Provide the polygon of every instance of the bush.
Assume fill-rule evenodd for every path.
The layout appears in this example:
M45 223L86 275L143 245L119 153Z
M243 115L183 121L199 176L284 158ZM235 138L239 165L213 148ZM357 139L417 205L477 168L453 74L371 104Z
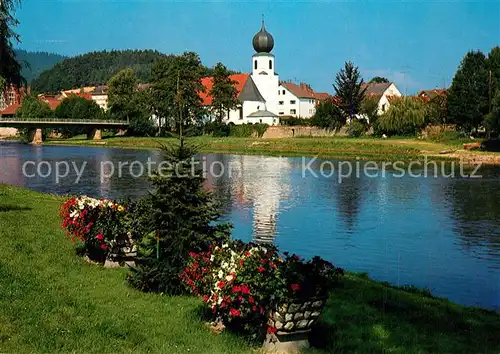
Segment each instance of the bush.
M358 120L352 120L348 126L347 133L349 137L358 137L362 136L365 132L366 130L366 126Z
M331 100L325 100L320 102L316 109L315 115L311 118L311 125L330 130L340 130L346 123L346 118L339 107Z
M229 135L233 137L252 137L254 134L259 137L262 137L266 130L267 130L268 124L258 123L256 124L248 124L234 125L230 125L230 133Z
M284 126L307 126L311 125L311 119L307 118L299 118L291 117L288 117L284 118L280 118L280 124Z
M265 327L267 312L284 303L300 302L319 296L326 296L335 286L339 277L344 272L339 268L335 268L332 264L317 257L307 262L294 255L284 254L281 258L276 247L271 245L264 246L237 241L220 244L214 244L205 252L197 253L191 252L187 267L179 274L187 290L196 295L203 297L203 300L212 311L214 318L222 322L231 328L254 333L263 333Z
M103 262L109 252L120 253L120 248L129 239L128 232L127 212L125 207L112 201L103 199L98 200L90 197L83 196L79 198L74 197L65 202L62 206L60 216L63 221L61 226L67 230L67 235L71 237L73 242L80 241L79 251L84 255L87 255L90 259Z
M218 122L219 121L213 121L205 124L204 129L204 133L210 135L214 137L226 137L230 135L230 126L226 124Z
M416 135L421 129L427 125L428 121L428 112L426 104L419 99L409 98L402 98L404 99L395 100L389 108L387 112L380 116L374 125L374 132L378 135L384 134L393 135Z

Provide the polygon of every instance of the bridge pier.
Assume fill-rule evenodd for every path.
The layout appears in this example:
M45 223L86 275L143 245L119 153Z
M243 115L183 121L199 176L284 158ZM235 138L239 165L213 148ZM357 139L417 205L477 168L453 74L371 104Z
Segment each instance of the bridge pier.
M87 139L90 140L101 140L102 138L101 130L96 128L92 128L88 130L87 135Z
M38 128L30 128L28 132L28 140L30 143L34 145L38 145L42 144L43 140L42 129Z

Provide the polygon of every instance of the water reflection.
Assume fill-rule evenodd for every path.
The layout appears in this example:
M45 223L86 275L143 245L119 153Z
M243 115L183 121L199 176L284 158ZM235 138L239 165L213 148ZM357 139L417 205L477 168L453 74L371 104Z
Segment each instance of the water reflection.
M434 293L464 304L500 309L500 177L500 168L485 168L481 170L483 176L481 180L437 177L422 178L396 177L390 170L386 175L373 178L362 174L358 177L354 175L339 182L336 174L328 178L303 172L303 158L285 158L213 154L202 157L209 168L205 188L212 190L216 199L221 203L224 221L234 223L233 237L247 241L274 242L283 249L309 257L317 254L349 270L367 272L375 278L397 284L410 284L428 288ZM125 165L137 160L146 165L149 158L152 162L161 162L161 153L157 151L142 151L101 148L31 146L19 144L0 142L0 183L29 187L38 191L62 194L70 193L112 198L137 197L144 195L151 187L146 175L139 178L132 177L138 170ZM73 168L66 178L56 184L53 177L24 177L21 170L25 161L46 162L52 165L61 160L72 162L80 169L87 164L78 184L74 183L78 173ZM318 160L310 167L318 173L323 160ZM111 175L111 165L105 165L109 160L116 171ZM339 161L328 161L338 168Z

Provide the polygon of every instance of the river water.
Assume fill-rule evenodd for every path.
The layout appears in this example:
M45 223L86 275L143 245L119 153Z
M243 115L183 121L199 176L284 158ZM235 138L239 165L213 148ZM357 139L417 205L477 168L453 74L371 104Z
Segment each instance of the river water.
M233 237L247 241L253 239L277 243L282 250L294 252L304 257L319 255L348 270L367 272L372 278L398 285L408 284L428 288L432 293L462 304L500 310L500 168L482 166L475 174L482 178L471 178L472 171L446 167L444 171L447 175L454 171L455 178L443 176L438 165L439 176L434 177L431 169L426 178L419 166L412 170L413 176L390 167L383 174L380 164L371 166L365 174L366 163L351 160L352 176L339 179L339 173L348 174L347 162L323 160L218 154L210 154L201 157L207 172L206 188L211 189L223 208L223 219L234 224ZM97 197L121 198L141 196L151 188L147 178L148 160L152 170L162 160L160 151L133 150L93 147L31 146L13 142L0 142L0 182L55 194L81 193ZM56 167L61 177L56 178Z

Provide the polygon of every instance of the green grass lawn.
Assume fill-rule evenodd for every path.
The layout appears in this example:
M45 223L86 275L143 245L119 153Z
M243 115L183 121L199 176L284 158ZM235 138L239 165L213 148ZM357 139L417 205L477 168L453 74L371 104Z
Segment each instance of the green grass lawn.
M58 212L61 198L8 186L0 185L0 319L0 353L95 353L256 353L258 348L252 347L243 339L229 333L214 335L203 324L198 315L201 303L198 299L187 297L171 297L141 293L127 286L124 269L107 269L86 263L75 255L73 246L60 227ZM406 292L374 281L360 275L348 274L341 289L331 296L318 327L311 337L311 342L322 348L307 351L313 353L431 353L500 353L500 315L491 312L459 306L444 300L427 297L419 293Z

